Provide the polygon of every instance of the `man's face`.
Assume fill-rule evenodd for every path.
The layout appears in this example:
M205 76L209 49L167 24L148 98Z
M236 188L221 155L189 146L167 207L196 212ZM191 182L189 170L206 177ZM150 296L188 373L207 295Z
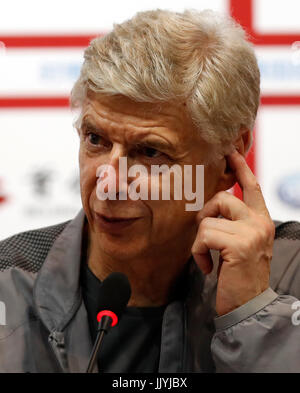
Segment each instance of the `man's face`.
M104 253L112 257L125 260L139 256L143 257L181 249L188 255L196 234L195 211L186 211L186 201L183 194L182 200L174 200L173 180L170 186L170 200L151 200L151 165L164 165L170 167L177 163L184 170L184 165L192 165L194 174L195 165L204 165L209 155L209 147L202 139L189 118L184 104L166 104L136 103L122 96L107 97L89 92L83 107L80 135L80 151L79 155L81 195L84 209L88 220L91 237ZM147 168L148 174L142 181L146 182L149 188L149 200L134 200L128 198L124 200L100 200L97 196L97 168L102 165L110 165L116 170L116 189L118 193L119 157L127 157L128 170L132 165L139 164ZM209 199L215 192L218 174L208 166L205 166L205 181L204 200ZM115 218L131 219L121 222L110 222ZM132 182L135 178L128 178L127 185Z

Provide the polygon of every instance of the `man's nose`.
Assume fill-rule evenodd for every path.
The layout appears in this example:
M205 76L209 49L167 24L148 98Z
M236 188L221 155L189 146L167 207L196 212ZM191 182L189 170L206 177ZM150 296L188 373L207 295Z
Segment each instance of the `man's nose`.
M105 185L104 192L109 192L109 187L116 190L116 195L119 200L120 194L127 196L128 187L127 180L128 180L127 175L127 153L124 147L119 144L115 144L109 153L109 158L106 164L107 168L103 170L103 174L98 177L100 181L105 179L106 187Z

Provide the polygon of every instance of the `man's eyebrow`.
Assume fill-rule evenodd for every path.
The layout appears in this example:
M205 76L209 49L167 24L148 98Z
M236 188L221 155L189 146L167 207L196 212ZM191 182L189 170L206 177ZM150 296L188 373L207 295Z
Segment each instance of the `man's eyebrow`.
M147 136L149 137L140 138L142 139L138 140L134 143L137 147L150 147L154 148L158 150L167 150L171 152L172 152L176 149L175 148L173 145L166 141L161 139L157 139L152 137Z
M79 128L89 128L96 131L103 131L103 129L97 126L87 118L84 118L81 123L81 127Z

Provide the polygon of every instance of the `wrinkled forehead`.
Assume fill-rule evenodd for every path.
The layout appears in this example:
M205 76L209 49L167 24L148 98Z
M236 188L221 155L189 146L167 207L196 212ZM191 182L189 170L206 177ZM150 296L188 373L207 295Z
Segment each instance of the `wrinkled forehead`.
M172 101L173 102L141 102L133 100L131 98L121 95L105 95L89 90L83 103L83 112L88 106L92 105L95 110L99 109L100 110L108 113L111 112L117 112L120 116L135 117L147 120L154 120L159 117L164 117L172 121L173 119L177 120L182 120L186 123L191 121L190 117L187 111L185 102L180 103Z
M93 92L89 92L83 104L80 120L80 125L88 122L93 124L108 131L113 131L126 132L128 136L131 134L141 134L141 136L152 133L167 138L171 138L174 143L180 143L184 145L188 143L195 143L199 138L200 133L194 126L186 109L185 103L164 102L160 103L137 102L121 95L108 96Z

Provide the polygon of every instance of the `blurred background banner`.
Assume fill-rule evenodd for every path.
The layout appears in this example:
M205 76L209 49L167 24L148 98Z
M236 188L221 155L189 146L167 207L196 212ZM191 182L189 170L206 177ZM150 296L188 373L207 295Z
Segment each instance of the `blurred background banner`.
M92 37L111 31L113 25L131 17L138 11L159 8L182 11L186 8L203 9L208 8L232 15L246 29L255 45L262 77L261 85L262 93L261 105L256 124L254 145L248 156L248 163L257 176L262 188L272 218L282 220L300 220L300 96L300 0L193 0L188 1L170 0L108 1L85 0L85 2L61 0L42 1L34 0L11 0L1 4L0 17L0 240L21 231L54 224L73 218L81 206L79 191L78 150L79 143L77 134L72 125L74 117L69 109L69 93L78 75L83 59L83 52ZM235 187L234 191L237 196L242 197L239 188Z

